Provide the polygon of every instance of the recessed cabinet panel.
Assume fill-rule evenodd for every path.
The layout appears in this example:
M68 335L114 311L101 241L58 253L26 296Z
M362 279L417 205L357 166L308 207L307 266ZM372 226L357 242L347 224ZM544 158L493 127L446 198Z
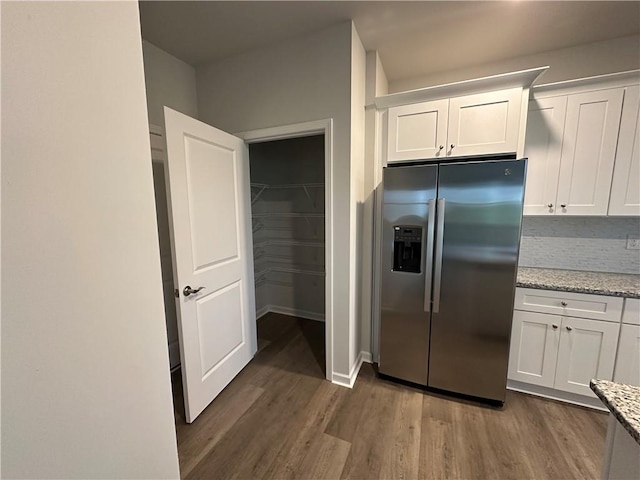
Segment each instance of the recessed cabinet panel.
M566 96L545 99L533 100L529 102L529 106L524 154L528 159L524 209L524 215L554 215L556 208L556 198L562 149L562 143L567 100Z
M622 324L620 332L620 338L617 355L614 379L617 382L638 386L640 386L640 325L632 325Z
M610 89L568 96L567 109L557 199L560 207L555 214L580 215L606 215L608 206L617 142L624 89Z
M627 215L640 216L640 86L626 88L620 128L613 177L608 215Z
M509 360L508 375L509 379L547 387L553 387L554 381L557 357L559 336L560 317L551 315L519 311L515 310L514 314L511 341L511 351Z
M452 98L449 107L448 156L459 156L517 152L522 92L521 87L507 90Z
M571 318L563 317L554 388L587 396L595 396L588 385L592 378L612 380L620 325L616 323L596 321L578 318Z
M445 157L446 152L445 148L447 132L448 99L394 107L389 109L388 126L389 130L388 141L388 162Z

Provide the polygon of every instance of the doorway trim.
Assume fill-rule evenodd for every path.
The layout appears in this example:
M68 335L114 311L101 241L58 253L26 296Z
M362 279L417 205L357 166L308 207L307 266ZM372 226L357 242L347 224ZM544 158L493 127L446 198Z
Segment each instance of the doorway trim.
M242 138L247 144L324 134L325 178L325 370L326 380L333 381L333 318L333 247L334 243L333 232L334 205L332 173L334 169L333 140L333 120L329 119L319 120L234 133L238 137Z

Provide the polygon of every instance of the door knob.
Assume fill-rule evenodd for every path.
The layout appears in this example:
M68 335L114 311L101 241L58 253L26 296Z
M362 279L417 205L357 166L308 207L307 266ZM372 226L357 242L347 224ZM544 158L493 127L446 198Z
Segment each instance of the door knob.
M183 293L185 297L187 297L193 294L195 294L199 292L205 288L205 286L194 289L188 285L183 289Z
M561 204L562 209L563 208L566 208L567 205L565 204Z
M567 331L572 331L572 327L570 326L566 326Z
M561 301L561 305L564 307L566 307L568 305L567 302L563 301Z
M552 328L555 329L559 328L558 327L558 325L556 324L552 324Z
M450 146L450 147L452 150L455 146L456 145L452 143Z
M553 204L551 203L550 202L547 206L549 207L547 208L553 208Z

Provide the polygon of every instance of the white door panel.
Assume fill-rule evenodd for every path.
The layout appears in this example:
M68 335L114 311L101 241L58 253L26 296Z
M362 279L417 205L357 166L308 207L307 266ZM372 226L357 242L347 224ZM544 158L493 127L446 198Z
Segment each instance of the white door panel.
M556 214L575 215L606 215L608 207L619 128L624 89L611 89L572 95L568 99L557 199L560 208L556 210Z
M514 314L511 341L508 375L509 379L547 387L553 387L558 349L560 317L553 315L528 312L515 310Z
M567 317L563 317L555 382L555 388L574 393L590 396L594 396L589 386L590 380L594 378L612 381L620 324L616 323Z
M449 100L438 100L389 108L388 119L388 129L387 158L388 162L445 157L445 146L447 139L447 120Z
M447 156L461 156L517 152L522 96L522 87L498 91L457 97L450 99L447 144Z
M524 210L524 215L553 215L556 208L556 199L559 175L567 97L563 96L546 99L531 100L529 107L524 156L528 158Z
M640 85L626 88L625 94L613 178L608 215L629 215L636 216L640 215Z
M632 325L622 324L620 332L620 339L617 354L614 381L640 387L640 325Z
M167 145L168 185L175 280L179 296L176 302L178 314L186 420L191 423L250 360L255 353L257 342L256 337L253 280L253 262L250 232L250 198L248 152L244 142L240 139L165 107L165 122ZM196 293L185 295L184 291L187 286L193 289L204 288Z

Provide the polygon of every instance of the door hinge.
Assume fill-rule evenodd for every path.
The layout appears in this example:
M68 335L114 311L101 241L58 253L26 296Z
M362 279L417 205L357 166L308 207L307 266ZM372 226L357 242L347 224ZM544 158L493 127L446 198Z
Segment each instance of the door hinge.
M179 291L178 289L174 289L174 296L177 298L179 298Z

